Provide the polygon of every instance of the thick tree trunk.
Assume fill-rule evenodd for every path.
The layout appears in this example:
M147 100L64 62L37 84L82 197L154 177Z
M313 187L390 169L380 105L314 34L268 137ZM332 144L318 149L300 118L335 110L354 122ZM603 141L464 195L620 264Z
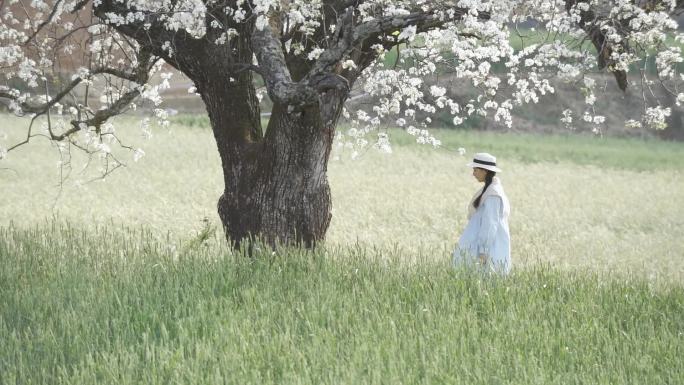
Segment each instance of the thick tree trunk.
M324 73L306 81L302 80L308 66L296 66L292 74L287 67L280 42L266 26L262 31L251 34L240 34L241 38L233 42L235 50L227 52L225 58L218 55L186 59L186 72L194 81L205 103L221 158L225 184L224 192L218 201L218 211L230 245L240 247L244 241L261 241L271 246L295 244L311 248L324 238L331 219L331 197L326 172L335 128L348 93L349 82L336 73ZM258 104L251 73L238 65L225 67L221 63L229 60L228 53L237 53L235 63L250 63L253 55L251 48L255 48L261 74L274 104L265 136L262 134Z
M229 241L238 248L244 240L258 240L273 246L280 244L295 244L312 247L325 236L331 217L331 197L326 173L329 154L333 137L333 125L324 125L319 108L311 108L301 112L288 113L282 106L274 105L265 140L255 143L231 144L226 150L230 152L231 164L224 164L224 174L226 178L226 189L218 204L218 210Z

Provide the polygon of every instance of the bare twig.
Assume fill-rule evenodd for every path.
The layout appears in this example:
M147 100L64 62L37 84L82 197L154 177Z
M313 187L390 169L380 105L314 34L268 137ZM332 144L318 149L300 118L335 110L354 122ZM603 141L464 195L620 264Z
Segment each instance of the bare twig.
M31 119L31 123L30 123L27 136L25 140L21 142L14 145L7 150L8 153L16 148L28 143L30 141L32 129L33 125L35 121L40 115L41 114L37 114Z
M35 38L45 26L51 22L56 13L59 8L59 4L64 0L57 0L55 4L52 6L52 10L47 19L40 23L34 31L34 32L21 44L25 46Z

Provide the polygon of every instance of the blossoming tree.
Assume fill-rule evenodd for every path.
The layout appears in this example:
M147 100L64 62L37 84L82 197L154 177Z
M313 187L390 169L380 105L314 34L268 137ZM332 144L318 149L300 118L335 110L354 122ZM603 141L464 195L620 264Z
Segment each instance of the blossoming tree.
M426 115L447 110L456 126L472 115L491 115L502 124L511 126L511 109L552 93L555 80L576 84L586 96L585 121L601 125L602 117L593 110L597 80L589 75L603 70L611 73L621 90L637 86L644 102L642 118L625 124L662 127L669 112L651 90L654 85L663 86L678 105L684 97L679 91L682 36L673 17L684 9L683 0L217 0L0 0L0 67L3 72L0 97L15 114L31 117L25 141L0 146L0 158L39 135L48 137L67 153L74 147L98 156L109 165L121 163L111 153L112 144L129 148L135 160L145 152L119 142L109 118L135 108L142 100L160 105L159 90L168 85L168 75L153 77L165 62L190 78L205 104L222 163L225 187L217 207L228 238L235 245L255 235L270 243L283 242L311 245L324 238L331 216L331 198L326 174L327 164L341 114L349 114L344 105L354 88L374 96L374 105L349 115L354 127L346 133L346 141L360 140L389 116L403 116L395 122L417 136L420 143L440 144L420 127ZM468 101L451 100L444 85L424 82L441 74L470 83L479 93ZM255 79L261 76L273 105L267 128L263 130ZM400 65L389 66L382 61L387 52L398 55ZM37 132L32 123L38 116L47 119L45 132ZM377 146L388 147L386 135L378 134ZM570 125L574 117L567 111L560 119ZM157 116L164 119L164 110L156 108ZM520 46L512 45L515 36Z

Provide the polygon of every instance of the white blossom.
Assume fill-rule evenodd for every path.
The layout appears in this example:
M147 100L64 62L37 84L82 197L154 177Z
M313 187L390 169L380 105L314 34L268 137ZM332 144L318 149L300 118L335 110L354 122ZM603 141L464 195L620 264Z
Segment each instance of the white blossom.
M319 56L325 51L321 48L316 48L314 49L308 53L307 58L310 60L314 60L319 58Z
M345 69L357 69L357 67L353 60L347 60L342 63L342 67Z
M633 129L640 128L642 127L642 123L638 121L631 119L626 121L625 122L625 127L629 129Z
M397 37L398 40L406 40L411 41L415 38L416 34L417 27L414 25L407 27L403 29L399 35Z
M572 115L572 111L568 109L565 109L562 113L562 117L560 120L565 126L567 128L571 128L572 126L573 119Z
M140 148L136 148L133 153L133 160L136 162L140 160L141 158L145 156L145 152L141 149Z
M381 152L388 153L388 154L392 153L392 148L387 133L381 132L379 133L378 134L378 138L375 147L379 149Z
M656 106L647 108L644 118L645 124L654 129L664 129L668 126L666 120L671 114L671 108L664 108L660 106Z
M433 85L430 88L430 92L432 96L438 98L444 96L446 93L446 88L441 87Z

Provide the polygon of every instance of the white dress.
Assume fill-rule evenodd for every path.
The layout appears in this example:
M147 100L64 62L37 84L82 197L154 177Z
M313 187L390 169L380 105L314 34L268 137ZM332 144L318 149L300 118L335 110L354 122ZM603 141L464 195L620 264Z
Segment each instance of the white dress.
M486 269L504 275L509 273L512 266L510 254L510 235L508 221L510 210L510 205L499 180L495 177L492 183L482 197L479 207L475 209L472 203L479 194L481 189L475 194L469 206L469 221L464 230L453 253L453 263L455 267L477 266L480 254L487 255Z

